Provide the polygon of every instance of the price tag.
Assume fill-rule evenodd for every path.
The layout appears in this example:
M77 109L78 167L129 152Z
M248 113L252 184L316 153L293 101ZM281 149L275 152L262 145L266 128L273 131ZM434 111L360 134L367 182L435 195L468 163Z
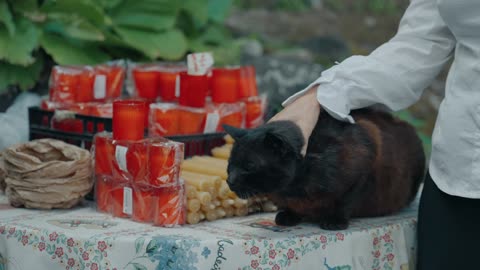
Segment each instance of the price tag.
M121 170L126 172L127 170L127 166L126 155L128 148L124 146L117 145L115 151L115 155L116 161L118 165Z
M176 76L175 87L175 97L177 97L177 99L180 95L180 75L178 75Z
M132 214L132 189L128 187L124 187L123 198L123 213L130 215Z
M104 75L97 75L95 76L94 85L94 98L97 99L102 99L106 97L106 76Z
M206 119L206 124L204 129L204 133L214 133L216 130L217 129L220 118L220 116L219 114L215 112L216 113L208 113Z

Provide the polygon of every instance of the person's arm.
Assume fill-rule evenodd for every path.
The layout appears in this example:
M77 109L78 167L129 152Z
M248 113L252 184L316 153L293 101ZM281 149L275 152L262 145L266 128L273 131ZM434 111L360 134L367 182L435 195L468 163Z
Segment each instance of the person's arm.
M392 39L376 49L369 56L352 56L341 63L323 72L320 77L308 87L286 100L282 105L286 106L303 94L307 90L318 85L317 92L317 98L323 108L337 118L346 120L351 109L361 108L378 103L385 105L393 110L398 110L408 107L418 100L425 88L429 86L441 69L450 58L455 45L455 39L439 15L438 8L435 0L412 0L401 21L398 32Z
M337 119L354 123L353 119L349 114L352 109L362 108L375 104L383 104L393 110L398 110L408 107L417 101L425 88L429 86L434 79L451 57L456 41L452 34L441 18L437 7L436 0L412 0L402 19L397 33L394 37L367 56L353 56L323 72L319 78L305 89L288 98L282 105L286 108L273 117L272 120L291 120L297 123L303 131L306 139L310 136L319 114L313 105L315 101L321 104L321 108ZM301 115L305 110L306 105L313 106L313 117L309 116L301 121ZM316 100L308 102L308 96L313 96L315 90Z

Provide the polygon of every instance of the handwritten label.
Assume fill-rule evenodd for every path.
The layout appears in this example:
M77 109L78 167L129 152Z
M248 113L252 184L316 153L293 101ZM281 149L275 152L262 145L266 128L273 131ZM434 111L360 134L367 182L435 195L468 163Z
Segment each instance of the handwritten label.
M225 249L225 244L229 244L233 246L233 242L231 240L223 239L224 240L219 240L217 243L218 248L217 249L217 256L215 260L213 267L211 267L211 270L220 270L221 268L222 263L226 261L227 260L223 253Z
M132 189L128 187L124 187L123 198L123 213L130 215L132 214Z
M207 74L212 67L214 63L214 60L211 52L204 52L202 53L196 53L187 55L187 70L188 74L195 75L203 75Z
M104 75L97 75L95 76L94 85L94 98L97 99L102 99L106 97L106 76Z

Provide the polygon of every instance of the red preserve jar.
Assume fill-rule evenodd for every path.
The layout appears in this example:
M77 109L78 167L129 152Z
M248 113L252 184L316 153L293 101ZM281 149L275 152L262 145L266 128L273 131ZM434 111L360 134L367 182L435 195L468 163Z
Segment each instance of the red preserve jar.
M212 101L215 103L233 103L238 101L238 97L240 78L240 68L236 67L232 68L216 68L212 70L211 84L212 90Z
M138 140L143 139L144 135L145 124L146 114L146 105L144 101L136 100L118 100L113 102L113 138L116 140Z
M190 107L203 108L205 105L208 88L208 84L209 84L207 75L191 75L183 71L180 75L180 94L179 101L180 105Z

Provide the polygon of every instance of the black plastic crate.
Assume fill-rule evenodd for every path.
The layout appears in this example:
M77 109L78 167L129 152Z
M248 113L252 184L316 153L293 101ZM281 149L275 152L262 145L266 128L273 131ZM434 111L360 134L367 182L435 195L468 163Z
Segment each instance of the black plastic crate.
M112 131L112 118L105 118L75 114L75 119L82 122L83 132L79 133L63 131L51 127L51 122L55 112L44 110L38 107L29 107L29 124L30 140L44 138L53 138L67 142L89 150L92 145L94 136L99 130ZM186 135L180 135L165 137L171 140L181 142L185 144L185 157L187 158L196 155L209 155L212 149L225 143L224 139L225 133L219 133L200 134Z

